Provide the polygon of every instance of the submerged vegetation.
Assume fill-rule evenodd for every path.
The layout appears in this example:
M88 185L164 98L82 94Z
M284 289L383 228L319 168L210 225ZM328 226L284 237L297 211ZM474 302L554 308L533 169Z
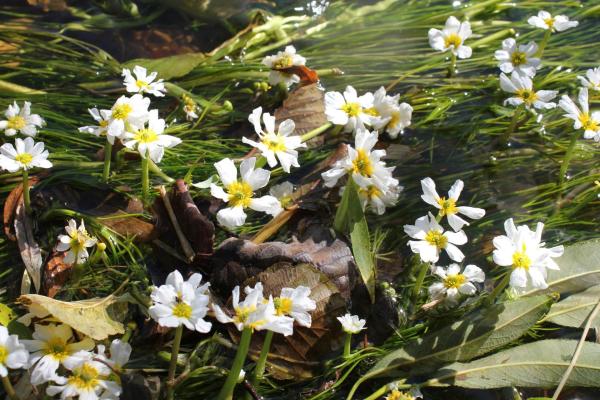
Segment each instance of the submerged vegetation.
M598 56L600 1L473 1L279 2L142 2L124 1L42 1L16 2L0 10L0 97L2 141L0 186L4 204L4 234L0 239L0 377L10 399L65 398L158 398L373 399L458 398L521 399L598 397L600 346L593 339L600 309L600 172L597 166L600 136L600 60Z

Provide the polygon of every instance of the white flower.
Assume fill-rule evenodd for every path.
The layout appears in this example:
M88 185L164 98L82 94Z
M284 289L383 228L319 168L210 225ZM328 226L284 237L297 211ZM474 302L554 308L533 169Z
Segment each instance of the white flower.
M348 313L343 316L337 318L341 324L344 331L349 334L356 334L365 328L366 321L363 319L359 319L358 315L351 315Z
M37 114L31 114L31 102L25 101L22 109L21 110L16 101L11 106L10 104L5 112L6 120L0 120L0 130L3 130L7 136L13 136L19 132L27 136L35 137L37 133L37 128L43 126L45 122L41 116Z
M280 296L274 299L275 310L277 315L282 316L290 316L299 324L306 327L310 327L312 322L311 316L309 312L316 309L316 302L310 298L311 289L302 285L295 288L282 288L281 291Z
M26 368L28 364L29 354L24 345L25 344L19 343L18 335L9 335L7 328L3 326L0 326L0 376L5 378L8 374L8 368L13 369L17 369Z
M184 281L182 275L176 270L168 274L165 284L152 290L151 297L153 304L149 309L150 316L162 326L175 328L182 325L191 330L195 330L199 332L205 333L210 331L212 324L204 320L208 310L209 297L206 293L210 284L200 285L202 277L199 273L192 274L188 281Z
M265 187L268 183L270 176L270 172L264 169L255 169L256 158L252 157L244 160L240 165L240 180L237 179L237 171L233 161L227 158L220 161L215 164L218 173L225 189L211 183L211 195L228 203L229 207L220 210L217 214L217 219L219 223L227 227L236 227L244 224L246 217L244 209L248 208L275 216L282 210L280 203L275 197L268 195L257 198L254 197L254 192L259 189Z
M591 90L600 91L600 67L595 68L586 70L586 76L577 76L583 86Z
M472 48L464 45L464 41L471 36L472 32L471 27L469 22L461 22L453 16L450 16L447 20L444 28L442 31L433 28L429 30L428 34L430 46L436 50L444 52L450 49L458 58L463 59L470 58L472 54Z
M240 289L237 285L232 292L232 305L234 314L231 318L221 307L216 304L212 305L217 320L223 323L233 323L240 332L246 328L253 330L268 330L288 336L293 333L293 325L294 319L286 316L277 316L272 296L266 302L263 296L263 287L259 281L254 288L246 287L244 291L246 295L244 301L240 302Z
M199 117L197 113L198 112L200 112L200 109L196 102L189 96L185 94L183 94L182 98L184 103L183 110L186 115L186 120L191 121L198 118Z
M36 167L43 168L52 168L52 163L47 159L49 154L44 148L44 142L36 142L30 137L24 139L16 138L14 147L9 143L3 144L0 148L0 168L4 169L10 172L15 172L19 170L28 170Z
M47 395L54 396L60 394L60 399L67 399L77 397L81 400L90 400L103 399L118 400L121 393L121 387L117 382L109 380L111 373L111 369L103 363L94 359L98 355L85 351L79 351L64 362L64 366L72 373L66 378L57 376L53 379L57 385L49 385L46 390Z
M127 130L131 131L143 127L144 123L148 120L148 108L150 104L150 99L138 94L136 94L130 97L121 96L115 103L111 109L111 115L106 134L109 136L108 141L113 143L115 138L121 138Z
M390 177L386 181L385 185L374 183L371 179L363 177L362 175L355 175L354 178L358 186L358 195L364 211L368 207L372 209L376 214L381 215L385 213L386 207L391 207L396 205L400 192L404 189L399 184L398 179L392 178L390 173Z
M417 219L414 225L404 225L404 230L411 238L418 239L407 242L413 252L419 254L422 261L434 263L438 261L441 250L445 250L452 261L460 262L464 259L464 255L456 245L462 245L467 243L467 237L464 231L452 232L448 231L444 232L443 228L438 224L434 216L428 212L428 216L424 216Z
M532 107L539 109L551 109L556 107L556 103L549 102L556 97L558 91L548 90L544 90L534 91L532 80L526 76L522 76L515 72L513 72L510 79L503 73L500 74L500 85L502 89L507 92L516 94L516 96L505 100L504 105L509 104L517 107L523 103L528 110Z
M482 283L485 279L485 274L481 269L474 265L467 265L461 274L461 267L457 264L450 264L447 268L439 267L435 267L433 272L443 281L432 284L429 288L429 293L432 299L444 299L451 304L456 304L461 294L470 296L476 293L477 288L472 282Z
M148 115L148 119L147 123L136 127L132 130L127 130L122 138L123 144L130 149L137 149L143 159L148 154L151 160L158 164L162 159L165 148L171 148L181 143L181 139L173 136L164 134L165 125L165 121L158 117L158 110L151 110Z
M338 92L327 92L325 95L325 113L328 121L336 125L344 125L344 132L359 131L364 130L366 125L372 126L378 122L382 118L372 114L374 98L373 93L367 93L359 97L355 89L351 86L347 86L343 95Z
M550 29L553 33L554 31L561 32L570 28L578 26L578 21L570 21L568 17L563 15L558 15L554 17L549 13L545 11L539 11L537 16L533 16L528 19L528 23L533 26L539 28L547 30Z
M297 75L286 73L278 70L296 66L305 65L305 58L296 53L294 46L288 45L284 51L279 52L275 55L267 56L263 58L262 63L266 66L271 69L269 76L269 83L273 85L283 82L287 88L294 83L298 83L300 79Z
M526 45L517 45L515 38L507 38L502 43L502 50L497 50L495 53L495 58L499 61L498 65L502 72L509 73L515 71L521 75L532 77L536 75L536 70L540 68L540 59L535 57L538 50L538 45L534 42L530 42Z
M94 126L85 126L78 128L79 132L91 134L99 137L106 136L108 141L112 144L114 144L114 136L107 135L108 125L110 121L111 114L111 110L99 110L96 108L91 108L93 109L88 109L88 111L96 122L100 125Z
M294 186L290 181L286 181L280 184L272 186L269 190L269 194L279 200L281 207L284 208L288 206L293 201L292 196L294 192Z
M397 138L399 133L411 124L412 114L413 108L407 103L399 103L399 94L392 96L387 95L384 87L380 87L374 94L374 100L373 111L366 110L377 116L381 117L380 121L374 122L373 128L380 130L385 130L389 135L393 139Z
M31 372L31 384L36 385L55 379L58 367L71 359L75 353L81 350L92 350L94 347L94 341L88 337L78 342L74 342L73 331L68 325L61 324L57 325L53 324L45 325L36 324L33 336L33 340L23 340L22 342L31 353L29 361L29 366L34 368Z
M584 87L585 88L580 88L578 99L581 109L573 102L569 96L563 95L558 105L565 111L568 113L563 116L570 118L574 121L573 129L584 129L584 138L589 139L593 139L596 141L600 141L600 111L595 111L590 114L588 100L588 89Z
M285 172L289 173L291 166L299 167L298 158L298 152L294 149L307 146L302 141L301 136L290 136L295 128L294 120L288 119L280 123L277 134L275 131L275 118L268 113L262 113L262 107L257 107L247 119L253 124L256 133L260 141L258 143L243 136L242 141L260 150L262 156L266 158L270 168L276 167L278 159ZM265 131L262 130L260 119L262 115Z
M89 254L86 248L94 246L97 242L96 238L90 236L86 230L83 219L82 219L79 227L77 227L77 223L74 219L70 219L67 226L65 226L66 235L59 235L58 237L59 243L56 248L57 251L68 251L64 258L64 262L69 265L74 264L72 263L80 264L88 260Z
M386 155L385 150L372 150L378 140L378 136L377 132L369 132L365 130L361 130L356 133L355 140L355 148L347 144L347 155L342 159L335 162L330 170L322 173L325 187L331 187L335 186L339 179L345 175L351 173L354 179L359 175L368 179L369 182L374 184L381 188L386 188L390 182L392 168L386 168L384 162L380 159Z
M495 247L493 254L493 260L497 265L511 267L512 271L510 277L510 286L518 290L527 287L527 274L531 279L532 287L544 289L548 286L545 281L546 275L546 268L556 270L560 268L551 258L560 257L564 251L563 246L558 246L551 248L546 248L545 243L541 242L541 237L544 224L538 223L535 232L531 231L528 226L523 225L516 227L512 218L507 220L504 224L506 235L498 236L493 239L493 243Z
M104 345L98 345L98 352L99 358L109 365L112 369L118 372L122 372L124 365L129 361L132 350L132 346L130 344L119 339L115 339L111 342L110 349L110 357L107 357L105 353L105 349Z
M154 82L157 76L157 72L153 72L148 76L146 68L139 66L134 66L133 71L134 77L129 69L124 68L122 71L122 75L124 78L124 85L126 88L127 92L134 93L148 93L158 97L162 97L165 95L166 91L163 80L162 78Z
M460 231L464 225L469 225L469 223L457 215L460 214L464 215L472 219L481 219L485 214L485 209L465 206L457 206L456 203L463 189L464 185L463 180L456 180L448 192L448 198L439 196L436 190L435 182L430 177L420 180L423 192L421 197L426 203L430 204L439 209L439 215L443 217L446 216L450 225L455 232Z

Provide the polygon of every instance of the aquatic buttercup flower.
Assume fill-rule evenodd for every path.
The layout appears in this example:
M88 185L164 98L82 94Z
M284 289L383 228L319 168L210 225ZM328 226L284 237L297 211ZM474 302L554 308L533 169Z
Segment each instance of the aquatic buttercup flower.
M205 333L210 331L212 324L204 319L208 311L209 297L207 293L209 284L200 285L202 278L201 274L197 273L192 274L186 282L179 271L175 270L168 275L165 284L158 287L153 288L151 295L153 304L149 309L150 316L162 326L175 328L182 325L191 330L195 330L199 332Z
M423 192L421 197L426 203L430 204L439 209L439 215L443 217L446 216L450 225L455 232L460 231L464 225L469 225L469 223L457 215L460 214L464 215L472 219L481 219L485 214L485 209L465 206L457 206L458 199L463 189L464 185L463 180L456 180L448 192L448 197L441 197L437 194L435 183L430 177L420 180Z
M279 200L281 207L285 208L291 204L293 200L292 196L294 192L294 186L290 181L285 181L280 184L272 186L269 190L269 194Z
M461 274L461 267L457 264L451 264L446 268L436 266L433 270L434 275L441 279L441 282L436 282L429 287L429 294L432 299L443 299L450 304L456 304L461 294L471 296L475 294L477 289L473 282L479 283L483 283L485 279L485 273L478 267L471 264L466 266Z
M336 92L327 92L325 95L325 113L328 121L336 125L344 125L344 132L358 132L365 129L365 125L372 126L382 118L373 113L373 107L374 97L372 93L367 93L359 97L355 89L351 86L347 86L343 94Z
M533 88L533 84L532 79L526 76L522 76L515 72L514 71L509 79L504 73L500 73L500 85L503 91L517 95L506 100L505 99L504 105L509 104L515 106L523 105L528 109L534 108L541 109L551 109L556 107L556 103L549 101L555 98L559 91L549 90L543 90L535 91Z
M374 122L373 128L387 132L391 139L397 138L400 132L411 124L412 114L413 108L406 102L399 103L399 94L392 96L387 95L384 87L380 87L374 94L374 104L372 109L367 111L381 118L380 120Z
M107 356L105 352L105 346L101 344L97 345L98 351L98 356L114 370L118 372L122 372L123 368L129 361L132 351L132 347L130 344L119 339L114 339L110 345L110 356Z
M47 387L46 393L51 396L60 395L60 399L67 399L77 397L82 400L111 399L118 399L122 390L120 384L108 379L112 371L107 365L95 359L99 355L86 351L79 351L63 362L64 366L71 372L68 377L57 376L52 379L57 384L52 384Z
M110 111L111 115L107 129L107 135L114 137L108 139L112 144L115 138L120 138L124 135L126 131L134 131L139 128L142 128L144 124L148 119L148 108L150 104L150 99L142 96L141 94L136 94L130 97L122 96L115 102Z
M280 71L281 69L285 69L294 66L300 66L305 65L306 59L298 54L294 46L290 45L285 47L285 50L279 52L275 55L265 56L261 63L271 69L268 80L269 80L269 84L274 85L281 83L285 84L286 87L290 87L294 83L300 82L300 78L296 75Z
M97 239L89 235L85 227L83 218L78 228L77 223L74 219L70 219L67 226L65 226L66 235L62 234L58 236L59 242L55 250L63 252L67 251L63 261L69 265L76 263L77 264L83 263L88 259L89 255L87 248L94 246L97 242Z
M108 141L112 144L114 144L115 136L107 135L108 125L110 121L111 115L111 110L99 110L96 108L92 108L87 110L92 117L98 124L97 126L85 126L78 128L79 132L91 134L98 137L106 136Z
M588 69L585 76L577 76L583 86L591 90L600 91L600 67L596 67L598 68Z
M145 68L138 65L133 68L133 76L129 69L125 68L122 71L122 76L125 78L123 83L126 88L126 91L132 93L148 93L158 97L162 97L165 95L166 91L164 84L163 79L155 80L158 73L154 72L148 75L146 68Z
M404 225L404 230L411 238L418 239L407 242L413 252L419 255L422 261L434 263L438 261L441 250L445 250L448 255L453 261L460 262L464 259L464 255L457 246L467 243L467 235L461 230L457 232L445 231L437 222L434 216L430 212L428 215L421 217L416 220L415 225Z
M243 225L247 216L244 210L248 208L275 216L282 210L279 200L272 196L266 195L258 198L254 196L255 191L264 187L267 185L270 177L270 172L262 168L255 169L256 158L252 157L244 160L240 165L240 179L237 178L237 171L234 162L230 159L226 158L216 163L215 166L223 184L223 188L211 183L211 195L228 203L229 207L220 210L217 214L217 219L219 223L227 227L235 227Z
M7 136L13 136L20 132L24 135L32 137L35 137L37 133L37 129L43 126L45 122L40 115L31 113L31 102L25 101L21 109L15 100L12 105L9 105L5 113L6 120L0 120L0 130L3 130Z
M75 343L72 329L68 325L62 324L51 324L45 325L35 324L33 336L33 340L23 340L22 342L31 353L29 360L29 366L34 368L31 372L31 384L36 385L52 380L56 380L56 372L60 365L70 361L74 354L81 350L92 350L94 347L94 341L87 337Z
M379 215L383 215L385 213L386 207L392 207L396 205L400 192L404 189L399 184L398 179L392 178L390 173L390 177L386 180L385 184L373 182L371 179L358 175L354 176L354 179L358 186L358 194L363 210L369 208Z
M189 96L185 94L183 94L182 98L184 106L183 105L183 110L186 115L186 119L189 121L199 118L198 112L201 112L200 108L194 100Z
M352 315L348 313L337 318L341 325L343 330L348 334L356 334L365 329L366 320L360 318L356 315Z
M561 32L574 27L578 26L578 21L570 21L569 17L562 15L558 15L553 17L549 12L543 11L539 11L537 16L532 16L528 19L528 23L533 26L539 28L546 30L550 30L553 32Z
M528 226L523 225L516 227L512 218L505 221L504 226L507 235L496 236L493 240L494 248L493 259L496 264L513 268L510 277L510 286L518 290L524 289L527 285L528 275L531 279L531 283L534 288L547 288L546 277L547 273L546 269L558 270L560 268L553 259L562 255L564 251L563 245L550 248L546 248L541 239L544 223L538 223L535 232L530 230Z
M171 148L181 143L181 139L163 133L165 129L165 120L158 117L158 110L151 110L148 115L148 121L143 125L135 127L131 130L127 129L122 138L123 144L130 149L137 149L142 158L146 158L147 154L154 163L159 163L164 155L165 148Z
M257 148L266 159L271 168L276 167L278 159L282 169L289 174L291 166L299 167L297 148L306 147L300 136L290 136L294 132L295 126L294 121L290 119L285 120L280 123L277 133L275 133L275 117L267 113L262 114L262 107L257 107L250 115L248 119L253 125L260 142L257 142L243 137L241 141ZM264 131L261 125L261 114L264 125Z
M422 394L418 387L413 387L408 392L400 391L396 388L392 389L388 396L385 397L385 400L414 400L423 398Z
M444 29L440 30L432 28L428 31L429 43L433 49L444 52L449 50L459 58L462 59L470 58L472 54L472 48L464 45L464 41L470 37L472 33L470 22L460 22L455 16L450 16L446 21Z
M526 45L517 45L515 38L507 38L502 43L502 50L497 50L495 53L495 58L499 61L498 65L502 72L507 73L511 73L514 71L521 75L532 77L535 76L536 72L540 67L540 59L535 57L538 50L538 45L534 42L530 42Z
M311 291L310 288L303 286L299 286L295 288L282 288L281 291L280 296L274 299L275 311L277 315L284 315L289 316L295 320L299 324L306 327L310 327L312 322L310 311L314 311L316 308L316 302L310 298Z
M590 114L588 99L588 90L585 86L579 90L578 101L582 109L580 109L569 96L563 95L558 105L568 114L563 115L574 121L573 129L584 129L584 138L589 139L593 139L598 142L600 139L600 111L595 111Z
M26 368L28 364L29 354L24 345L25 344L20 343L17 335L10 335L6 327L0 325L0 376L5 378L8 374L8 369L17 369Z
M24 139L16 138L14 147L11 143L4 143L0 148L0 168L4 169L10 172L15 172L19 170L28 170L36 167L43 168L51 168L52 164L48 159L49 152L44 149L44 142L39 142L35 143L31 136Z

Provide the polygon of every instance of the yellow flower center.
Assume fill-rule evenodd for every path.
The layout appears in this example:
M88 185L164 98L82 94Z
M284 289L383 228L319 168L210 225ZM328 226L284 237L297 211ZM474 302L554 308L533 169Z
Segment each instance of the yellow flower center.
M97 369L88 363L85 363L81 366L73 369L72 374L68 379L68 383L73 386L80 390L85 390L92 391L98 386L100 373Z
M521 98L525 104L530 105L535 101L536 101L538 97L536 93L533 90L529 89L518 89L516 93L517 97Z
M370 185L365 188L361 188L360 187L359 192L369 198L376 198L381 196L382 194L381 190L375 185Z
M129 104L125 103L121 104L119 104L114 106L112 110L112 117L115 119L119 119L123 120L127 118L130 113L132 112L132 108Z
M448 48L452 45L455 49L457 48L461 45L462 41L461 37L456 33L452 33L446 37L445 40L445 47Z
M555 19L553 17L549 17L551 18L544 19L545 24L550 28L552 28L554 27Z
M233 319L235 323L240 323L245 324L248 319L249 315L255 311L256 311L256 307L254 306L243 306L241 307L239 306L235 308L235 315Z
M49 355L53 358L58 361L62 361L70 355L67 349L67 344L62 338L58 337L54 337L46 342L46 346L44 350L44 354Z
M274 152L286 151L287 149L284 141L284 137L283 137L279 135L270 135L270 134L263 137L262 142L266 145L268 149Z
M520 268L522 268L528 271L532 263L530 258L526 253L526 249L524 244L523 246L523 250L520 252L515 252L513 255L513 269Z
M159 135L153 130L149 128L143 128L136 131L134 139L136 140L140 143L151 143L156 141L157 140Z
M252 188L248 183L241 181L237 181L227 186L227 190L229 198L229 202L232 207L236 207L240 206L246 208L250 206L251 201L253 194Z
M342 106L342 111L344 111L347 115L351 117L355 117L359 115L362 111L362 108L359 103L347 103Z
M289 315L289 314L292 310L293 304L292 300L288 298L279 298L279 297L274 299L274 303L277 315L280 316L285 315Z
M384 399L387 400L415 400L415 398L411 395L400 391L396 389L395 389L390 392L390 394Z
M596 131L600 129L599 123L590 117L589 113L582 112L579 116L579 120L581 123L584 130L589 130Z
M4 346L0 346L0 365L4 365L6 364L6 360L8 356L9 352L7 348Z
M99 122L99 126L103 128L106 128L108 125L108 121L106 120L102 120Z
M437 201L441 208L439 212L440 215L443 216L456 214L457 212L456 201L451 198L446 199L445 197L440 197Z
M460 274L451 274L449 275L445 278L443 283L445 287L449 289L452 288L458 288L464 284L466 280L466 277L462 274L458 273Z
M399 112L393 112L391 116L389 123L388 121L388 126L392 128L393 128L401 121Z
M425 239L428 243L434 246L439 249L442 249L446 247L448 240L440 231L435 230L431 230L427 232Z
M287 55L283 55L272 64L272 68L275 69L283 69L291 67L293 65L293 61L291 56Z
M362 149L357 149L357 155L353 162L352 172L362 175L366 177L370 177L374 172L374 167L370 159L368 154Z
M22 153L15 156L15 160L25 166L29 165L32 161L33 160L33 156L29 153Z
M179 302L174 306L172 311L174 316L181 318L189 319L192 315L192 307L189 305L183 302Z
M380 116L380 114L378 110L374 107L372 107L365 109L363 112L366 114L373 116Z
M522 65L527 63L527 58L525 53L520 51L516 51L512 54L511 59L511 61L514 66L517 66Z
M22 129L26 126L26 122L24 118L22 116L18 115L8 118L8 120L7 127L10 129L14 129L18 130Z
M136 79L136 86L141 89L145 88L149 86L147 82L138 79L137 81Z

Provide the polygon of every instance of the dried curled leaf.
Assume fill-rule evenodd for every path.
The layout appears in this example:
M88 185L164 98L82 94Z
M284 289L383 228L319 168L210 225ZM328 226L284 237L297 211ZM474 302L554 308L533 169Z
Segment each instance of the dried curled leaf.
M124 333L124 327L122 323L112 319L108 312L108 308L117 301L116 297L111 295L104 298L97 298L79 301L69 302L56 300L45 296L32 294L20 296L17 301L30 308L33 305L38 306L45 310L56 319L70 326L74 329L96 340L103 340L112 335Z

